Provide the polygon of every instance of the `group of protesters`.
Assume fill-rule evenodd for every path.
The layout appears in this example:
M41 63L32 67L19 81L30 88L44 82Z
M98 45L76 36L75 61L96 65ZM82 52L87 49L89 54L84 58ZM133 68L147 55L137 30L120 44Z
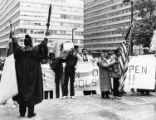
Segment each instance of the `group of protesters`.
M63 43L61 46L59 50L63 53L58 56L57 57L55 53L49 53L48 55L48 46L47 48L48 39L46 38L38 45L33 47L32 39L30 35L25 35L24 44L25 46L23 47L19 45L16 38L12 37L12 42L15 61L15 65L17 78L18 90L18 95L12 98L15 102L16 100L19 105L19 112L21 117L24 117L26 113L26 109L28 108L28 118L34 117L36 114L34 110L35 105L39 103L43 100L43 80L42 76L41 63L44 63L44 60L47 58L51 68L55 73L56 98L75 98L75 92L74 88L75 76L76 66L78 61L89 62L95 62L95 59L90 55L88 55L88 53L87 49L82 49L82 54L79 54L79 48L78 46L74 46L67 51L63 51ZM101 98L111 98L110 93L114 94L113 95L113 99L120 100L122 96L119 90L121 74L122 70L120 65L119 58L121 55L121 50L122 49L118 48L113 53L109 54L105 52L102 53L96 62L98 67L99 67L99 78L100 84ZM86 95L97 94L95 90L86 90L88 91L83 91L84 95ZM68 95L68 85L70 79L70 95ZM62 88L61 92L60 89L60 84ZM62 96L60 94L62 91ZM113 78L113 82L111 81ZM65 66L63 64L64 62Z
M43 83L42 72L41 63L44 63L45 60L50 58L49 62L50 64L51 69L55 72L56 94L56 98L60 98L60 90L59 85L62 81L63 82L62 87L62 96L63 98L67 98L67 96L70 96L71 98L75 98L75 92L74 88L75 76L76 65L78 61L85 61L83 62L89 61L94 58L91 58L93 57L87 55L87 49L82 49L83 53L81 56L79 53L78 46L75 46L69 50L66 56L61 56L55 57L55 54L48 54L48 48L47 46L48 40L46 37L39 45L33 46L33 44L32 39L30 35L25 35L24 42L24 47L19 45L16 38L12 37L13 52L14 54L15 62L15 66L17 79L18 93L17 95L13 97L13 101L17 102L19 106L19 112L21 117L25 117L25 115L28 108L28 118L30 118L36 116L36 114L34 111L35 105L43 101ZM68 95L68 85L70 79L70 95ZM62 63L65 63L65 67L63 67ZM62 47L60 50L61 51Z
M90 55L88 55L88 53L87 49L82 49L82 53L80 56L78 48L76 45L71 51L68 51L68 56L66 56L66 58L59 57L55 57L55 53L51 53L50 56L50 64L51 68L55 73L56 98L61 98L59 97L68 98L68 82L70 79L70 96L71 98L75 98L74 82L75 82L75 72L76 68L75 68L78 61L81 61L86 62L90 61L94 62L96 60ZM109 55L106 52L102 53L101 54L97 61L96 61L99 68L99 77L100 83L101 97L104 98L110 98L109 94L112 93L113 93L113 97L111 97L113 99L115 99L120 100L122 96L121 91L119 91L120 79L122 72L119 60L120 55L121 57L121 51L119 47L118 49L117 49ZM84 90L83 93L85 95L97 94L96 91L97 90ZM60 96L60 85L61 83L62 91L62 96ZM67 66L63 67L62 63L65 63L66 65ZM113 82L110 81L113 79Z
M70 96L71 98L75 98L74 81L75 83L75 73L77 62L80 61L86 62L91 61L93 62L94 60L92 56L90 55L88 55L88 53L87 49L82 49L82 55L79 54L79 47L77 46L73 46L75 47L68 51L68 55L66 57L58 56L60 57L55 57L55 53L51 53L50 56L50 65L51 69L55 72L55 76L56 96L56 98L64 97L62 98L68 98L68 83L70 79ZM96 95L96 91L84 91L84 95L88 95L92 93L90 92L94 92ZM60 84L62 88L62 96L60 96ZM63 67L63 63L65 63L65 67Z

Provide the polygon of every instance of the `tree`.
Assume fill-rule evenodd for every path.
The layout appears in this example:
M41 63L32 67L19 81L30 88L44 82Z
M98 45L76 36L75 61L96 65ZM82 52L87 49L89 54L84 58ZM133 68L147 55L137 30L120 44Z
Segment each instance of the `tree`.
M134 5L134 9L136 14L141 18L140 20L136 22L132 30L132 37L134 44L138 45L139 44L143 45L143 47L149 47L151 42L151 39L153 35L154 26L156 26L156 18L155 14L156 10L156 1L154 0L137 0Z

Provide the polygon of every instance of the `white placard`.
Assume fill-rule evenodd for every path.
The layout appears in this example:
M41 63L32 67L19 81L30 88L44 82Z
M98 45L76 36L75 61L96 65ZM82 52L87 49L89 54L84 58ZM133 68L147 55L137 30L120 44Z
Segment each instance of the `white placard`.
M155 59L154 55L141 55L139 56L134 56L130 58L130 59L127 75L125 83L125 90L127 90L132 88L137 89L144 89L153 90L155 87L155 74L156 70L155 72L156 58Z

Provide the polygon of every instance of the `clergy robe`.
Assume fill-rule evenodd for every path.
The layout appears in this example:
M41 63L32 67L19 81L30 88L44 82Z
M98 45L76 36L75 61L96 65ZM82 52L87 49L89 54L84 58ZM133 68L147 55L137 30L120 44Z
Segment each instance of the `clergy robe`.
M14 97L14 101L15 99L19 104L23 105L28 106L34 105L40 103L43 99L43 83L41 66L41 62L46 56L48 52L48 49L46 44L45 41L42 41L38 46L32 47L20 47L15 39L13 39L13 46L15 61L16 72L17 76L18 90L18 95Z

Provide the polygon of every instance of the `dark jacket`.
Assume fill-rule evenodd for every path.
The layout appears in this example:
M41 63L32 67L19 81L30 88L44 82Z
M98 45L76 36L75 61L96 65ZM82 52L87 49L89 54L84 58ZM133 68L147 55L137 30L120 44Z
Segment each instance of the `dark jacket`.
M112 67L112 71L111 74L112 78L120 78L122 74L122 70L120 64L120 63L116 57L116 62L114 63Z
M22 47L18 45L17 41L13 39L13 48L15 60L15 64L17 77L18 89L18 95L14 97L14 101L15 100L20 104L27 106L35 105L36 104L41 102L43 98L43 82L42 77L41 62L46 56L48 51L46 43L43 40L40 45L33 47Z
M78 61L78 60L77 56L73 54L69 54L66 59L66 65L65 69L68 69L66 68L70 69L74 68L74 70L76 65Z
M63 72L63 67L62 63L66 61L65 60L60 58L55 58L50 64L51 69L57 74L62 74Z

